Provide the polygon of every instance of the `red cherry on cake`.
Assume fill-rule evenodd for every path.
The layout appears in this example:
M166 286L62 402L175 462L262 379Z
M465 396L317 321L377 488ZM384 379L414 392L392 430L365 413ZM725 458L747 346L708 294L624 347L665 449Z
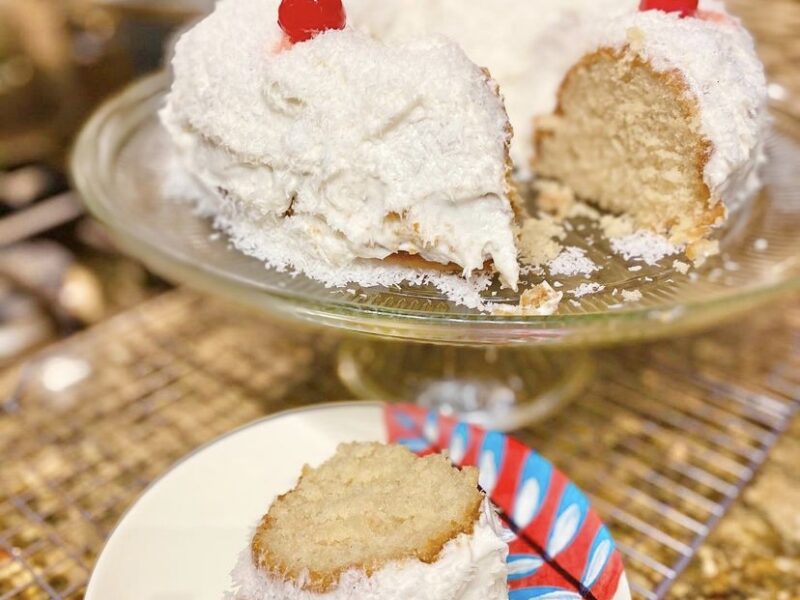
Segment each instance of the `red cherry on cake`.
M328 30L335 29L339 30L344 28L346 24L346 14L341 0L282 0L279 9L278 23L281 28L288 36L293 43L303 42L311 39L319 33Z
M666 12L679 12L681 17L694 16L698 8L699 0L641 0L639 9L642 11L651 10L660 10Z

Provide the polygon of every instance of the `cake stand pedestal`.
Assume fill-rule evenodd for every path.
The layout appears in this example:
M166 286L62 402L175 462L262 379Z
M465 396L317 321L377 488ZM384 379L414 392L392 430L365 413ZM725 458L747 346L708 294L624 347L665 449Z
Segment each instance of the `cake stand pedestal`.
M491 428L510 429L555 413L590 379L592 370L588 349L603 345L678 335L701 329L739 316L800 287L800 153L797 120L786 117L777 121L775 135L769 140L765 190L737 234L723 239L723 252L694 273L685 274L670 258L656 265L628 262L612 254L606 241L588 242L584 223L576 223L563 245L581 248L600 269L591 279L604 287L579 301L569 294L587 279L566 277L558 283L565 296L558 314L549 317L496 316L457 306L430 287L410 287L331 290L314 281L265 268L261 262L236 252L201 216L163 195L164 181L169 177L172 147L156 116L169 83L164 74L140 81L104 105L87 124L77 142L72 161L73 180L92 213L107 226L119 245L165 277L252 306L275 317L355 334L342 343L338 372L357 397L374 399L415 400ZM513 305L519 303L519 294L493 287L485 298ZM520 292L542 281L531 274L522 279ZM641 292L639 300L625 304L623 291Z
M419 404L485 427L503 430L517 429L526 424L547 418L567 405L591 379L593 367L589 352L581 350L550 351L533 348L464 347L349 339L339 348L338 375L356 397L363 399L379 398L398 402L416 400Z

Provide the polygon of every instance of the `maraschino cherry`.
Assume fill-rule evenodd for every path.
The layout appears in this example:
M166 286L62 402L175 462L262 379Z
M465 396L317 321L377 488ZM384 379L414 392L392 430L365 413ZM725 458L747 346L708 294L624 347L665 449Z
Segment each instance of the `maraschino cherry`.
M679 12L681 17L695 16L698 8L699 0L641 0L639 9L642 11L651 10L660 10L666 12Z
M278 24L294 44L309 40L321 32L333 29L343 29L346 24L346 14L341 0L282 0L279 9Z

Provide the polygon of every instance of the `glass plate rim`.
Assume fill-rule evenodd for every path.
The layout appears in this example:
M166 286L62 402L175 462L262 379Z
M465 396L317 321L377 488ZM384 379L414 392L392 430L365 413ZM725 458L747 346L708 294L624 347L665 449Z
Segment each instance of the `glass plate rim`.
M440 333L427 339L410 331L392 331L405 322L405 328L411 330L418 326L461 327L479 329L498 328L493 332L487 331L490 337L504 337L504 330L529 329L527 336L514 331L522 339L508 339L510 343L566 342L571 332L603 322L648 322L670 320L677 326L679 321L705 321L704 316L727 304L729 313L736 313L774 298L800 289L800 271L777 281L746 289L720 292L709 298L647 307L624 307L619 310L578 314L541 316L470 314L457 315L419 310L361 305L347 300L333 297L325 300L310 298L301 293L256 285L235 273L225 272L199 264L183 252L152 243L134 227L119 221L102 197L109 192L95 174L99 169L88 168L103 159L103 152L109 149L103 142L103 132L123 108L136 106L166 92L169 82L169 71L161 70L135 81L104 102L87 121L76 139L70 158L70 173L73 183L90 212L111 230L125 248L148 263L158 261L157 271L170 271L172 277L185 280L195 274L208 280L194 282L194 286L225 294L224 283L235 285L248 296L245 301L276 312L290 314L305 320L363 333L377 333L381 336L444 342L461 337ZM610 341L625 339L625 335L614 334L604 336ZM564 334L558 334L557 327L565 327Z

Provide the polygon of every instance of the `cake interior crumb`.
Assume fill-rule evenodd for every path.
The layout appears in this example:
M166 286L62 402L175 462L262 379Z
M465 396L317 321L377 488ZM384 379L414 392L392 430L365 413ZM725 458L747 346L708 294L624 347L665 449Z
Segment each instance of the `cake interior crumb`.
M540 266L556 258L564 247L560 242L566 235L564 227L551 217L545 214L538 217L528 217L523 220L519 230L518 241L520 262L527 266Z

